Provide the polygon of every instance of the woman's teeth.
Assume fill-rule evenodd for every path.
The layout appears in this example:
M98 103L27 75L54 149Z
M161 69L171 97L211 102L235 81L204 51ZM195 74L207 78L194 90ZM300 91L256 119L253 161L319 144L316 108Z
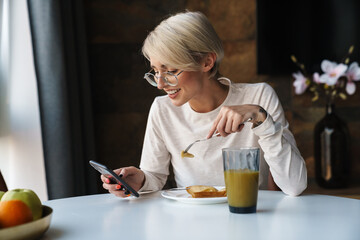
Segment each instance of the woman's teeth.
M174 94L178 92L179 90L180 92L180 89L176 89L174 90L170 90L166 92L171 95L172 94Z

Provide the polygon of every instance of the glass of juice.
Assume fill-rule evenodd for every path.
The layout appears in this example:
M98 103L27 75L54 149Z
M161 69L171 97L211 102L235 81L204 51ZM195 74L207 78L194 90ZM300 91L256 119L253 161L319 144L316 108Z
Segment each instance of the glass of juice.
M256 211L258 188L260 152L259 148L224 148L222 150L224 170L224 175L230 212L235 213L255 213Z

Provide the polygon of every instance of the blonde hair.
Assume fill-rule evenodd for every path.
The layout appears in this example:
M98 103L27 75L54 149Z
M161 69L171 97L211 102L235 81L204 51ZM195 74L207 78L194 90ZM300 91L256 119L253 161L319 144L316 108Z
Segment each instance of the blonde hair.
M187 11L185 12L176 14L162 21L153 31L149 33L143 44L142 51L143 55L149 60L153 57L166 64L167 66L187 71L196 71L200 69L200 61L209 53L216 53L216 61L210 73L210 78L219 75L218 71L219 65L224 55L223 45L213 27L205 15L199 12L191 12Z

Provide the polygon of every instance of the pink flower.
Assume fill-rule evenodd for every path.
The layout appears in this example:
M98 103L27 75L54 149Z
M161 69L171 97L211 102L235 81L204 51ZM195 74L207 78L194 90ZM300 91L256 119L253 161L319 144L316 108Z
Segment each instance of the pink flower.
M306 80L307 80L301 72L297 72L299 73L293 73L293 75L292 75L295 79L293 85L295 88L295 93L299 95L300 94L304 93L306 89L309 86L306 84Z
M319 79L319 82L324 83L330 86L335 85L337 82L339 78L339 77L343 75L347 69L347 65L340 63L342 64L338 64L334 62L331 62L327 60L323 60L321 64L321 68L324 73L324 74L321 75Z
M318 83L322 83L320 81L320 77L319 73L315 72L313 75L313 80L314 82L320 84Z
M347 76L348 81L346 85L346 92L350 95L354 94L356 90L356 86L354 82L355 81L359 81L360 79L360 70L359 66L357 62L353 62L350 66L345 74L346 78Z

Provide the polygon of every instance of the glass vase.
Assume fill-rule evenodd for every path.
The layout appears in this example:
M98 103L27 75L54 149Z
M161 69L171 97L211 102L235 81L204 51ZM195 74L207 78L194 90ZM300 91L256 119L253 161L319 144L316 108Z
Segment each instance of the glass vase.
M324 188L342 188L346 187L348 183L350 164L350 137L347 125L335 112L335 105L329 102L326 106L326 115L316 124L314 132L314 143L315 147L314 151L315 163L315 174L318 185Z

